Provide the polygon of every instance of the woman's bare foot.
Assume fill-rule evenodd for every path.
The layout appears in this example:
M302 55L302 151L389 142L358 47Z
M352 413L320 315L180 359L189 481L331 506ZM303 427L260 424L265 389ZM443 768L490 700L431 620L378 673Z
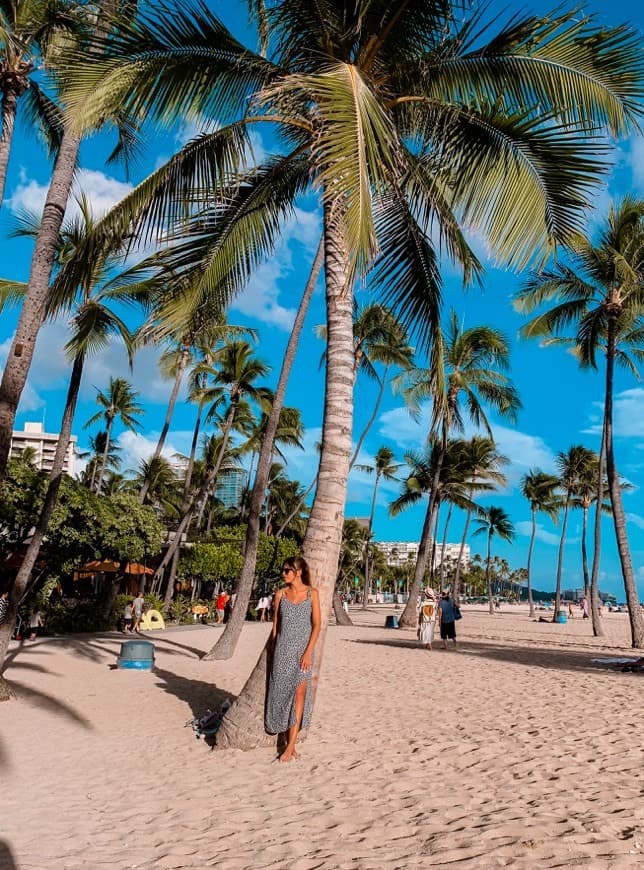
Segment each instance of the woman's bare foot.
M279 761L283 763L289 762L295 758L299 757L296 754L294 749L287 747L279 758Z

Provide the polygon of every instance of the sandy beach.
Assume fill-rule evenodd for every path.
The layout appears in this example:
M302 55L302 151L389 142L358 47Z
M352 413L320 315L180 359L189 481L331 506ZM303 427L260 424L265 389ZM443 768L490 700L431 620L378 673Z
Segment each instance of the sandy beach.
M41 640L15 647L7 675L19 693L19 700L0 705L0 769L3 788L0 836L0 868L27 870L202 868L312 870L388 870L422 867L479 868L623 868L644 866L644 679L639 675L617 673L591 665L593 656L630 656L627 615L608 614L606 639L594 639L589 622L575 619L562 626L532 622L524 610L509 608L491 618L482 608L464 608L457 652L419 649L413 632L384 629L386 607L354 612L355 628L330 627L314 720L299 763L275 764L273 750L215 752L184 725L189 718L239 691L269 630L267 625L247 624L236 656L229 662L201 662L198 654L209 648L221 628L201 627L154 633L157 669L152 674L112 669L123 635Z

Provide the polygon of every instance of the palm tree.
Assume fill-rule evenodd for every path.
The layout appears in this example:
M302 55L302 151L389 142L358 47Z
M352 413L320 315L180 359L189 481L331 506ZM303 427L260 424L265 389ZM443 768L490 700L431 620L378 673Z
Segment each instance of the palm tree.
M36 525L12 588L11 600L16 606L29 586L31 576L57 500L70 438L86 357L105 348L113 336L121 337L131 362L133 346L132 337L126 325L111 307L122 297L128 282L121 277L107 279L114 265L114 259L99 252L91 263L87 263L85 279L79 286L67 286L59 274L53 283L47 308L47 316L54 318L63 314L71 315L72 334L64 349L73 362L64 410L44 501ZM83 196L79 201L80 213L78 218L65 224L59 240L59 257L61 261L70 256L92 227L92 217L88 201ZM25 219L17 234L32 235L38 231L33 221ZM10 631L4 636L0 626L0 663L4 662ZM104 466L109 448L109 435L108 431L103 459ZM2 680L0 676L0 698L3 694ZM15 284L14 291L18 292L20 286Z
M502 508L491 506L483 511L483 516L476 518L475 522L479 525L473 535L486 534L487 540L486 575L486 582L490 614L495 614L491 581L491 552L492 540L495 535L510 543L514 538L514 527L508 515Z
M527 559L527 581L529 608L529 614L531 618L535 616L535 611L532 593L532 559L537 527L536 520L538 512L543 512L552 520L556 522L561 502L556 493L559 482L558 478L548 474L538 469L532 469L521 479L521 493L530 503L532 527Z
M459 220L483 234L498 257L518 267L547 256L555 243L567 244L580 225L583 208L605 167L593 140L607 129L621 136L634 126L639 108L635 95L641 77L638 35L628 29L600 29L572 11L513 19L487 43L477 14L464 22L460 6L429 4L424 0L342 0L324 9L296 0L266 6L251 0L250 7L261 23L262 53L244 47L205 6L183 3L170 11L145 4L101 46L101 56L73 64L65 97L76 129L88 129L121 112L171 123L187 116L218 122L218 129L198 137L135 189L103 224L103 234L118 236L159 226L161 234L180 217L188 220L188 236L167 262L193 279L175 318L186 320L210 293L230 297L272 248L283 220L300 192L315 184L324 214L328 357L319 479L303 549L321 591L322 614L328 613L339 552L351 448L353 400L353 281L371 269L371 283L384 289L384 301L418 326L419 339L429 346L439 328L441 283L432 229L446 254L462 266L467 282L480 269L460 230ZM256 166L247 166L231 189L231 172L244 167L250 125L272 123L287 149ZM245 740L247 705L261 703L264 657L227 717L218 741ZM324 620L315 663L319 668L326 626ZM0 401L0 437L7 423Z
M615 363L620 364L637 374L637 362L644 358L642 316L644 300L644 201L626 196L620 203L611 206L597 245L580 236L574 247L570 265L559 263L553 269L532 277L517 297L515 304L518 310L528 313L552 301L555 305L532 319L522 330L524 337L555 336L549 343L573 343L582 368L597 368L597 354L602 353L606 359L603 431L601 457L606 456L606 475L630 621L633 647L644 648L644 619L639 601L630 551L613 439L613 400ZM566 339L566 333L572 323L577 325L575 337ZM599 490L602 486L603 472L598 470ZM598 509L604 500L600 497Z
M493 440L487 437L477 435L468 440L460 440L458 467L464 481L468 486L468 493L469 503L466 509L466 516L461 543L454 572L453 591L453 600L458 601L460 593L460 577L472 513L475 508L473 501L475 494L492 491L499 486L505 486L507 481L505 476L500 469L510 461L507 457L499 453Z
M401 466L400 463L394 462L394 452L388 447L384 446L379 448L374 457L373 465L361 464L355 466L358 470L375 475L367 532L364 565L364 586L362 607L366 610L368 602L368 596L371 584L371 568L367 550L372 538L377 495L379 484L382 479L391 481L396 479L396 475Z
M92 491L94 490L97 472L100 465L101 466L107 440L107 433L103 430L99 430L95 436L90 436L89 441L89 451L79 454L82 459L89 458L89 462L81 474L81 481ZM112 441L108 446L108 452L106 458L106 474L116 472L121 466L121 459L119 455L121 448Z
M562 493L563 511L562 529L558 554L555 603L553 621L557 620L560 611L561 595L561 582L565 541L569 511L574 502L579 486L593 471L597 467L598 457L593 451L581 445L575 445L566 452L558 453L556 461L559 473L559 487Z
M350 467L354 467L366 437L377 417L388 380L390 369L394 366L406 370L410 368L413 356L413 350L409 345L406 330L390 309L379 303L373 303L359 308L356 302L354 313L353 327L354 337L354 383L360 373L378 382L379 388L372 412L361 432L351 458ZM315 330L318 337L326 341L327 330L325 325L320 325ZM383 365L383 371L379 375L375 364ZM321 359L326 360L326 351Z
M95 491L100 492L103 476L107 466L107 458L111 443L112 429L115 421L119 419L124 427L133 432L142 425L137 418L143 414L144 410L137 400L140 393L133 390L127 379L110 377L107 391L97 390L96 403L104 409L92 415L84 426L89 427L102 418L105 422L105 429L106 435L104 451L99 465L95 482Z
M50 282L55 261L60 232L67 206L77 166L81 137L73 131L69 123L63 119L59 133L60 140L56 147L56 158L32 255L28 282L19 318L6 362L0 386L0 481L4 478L10 450L11 436L18 404L28 376L38 333L46 315ZM88 17L90 24L88 30L96 35L105 34L110 28L109 22L113 21L116 4L115 0L104 0L97 13L93 8ZM113 238L111 248L106 249L86 239L84 254L78 258L81 275L87 262L93 262L95 250L103 250L103 257L120 249L124 242ZM61 42L57 47L60 68L65 75L71 67L71 46ZM88 55L96 56L96 48L87 48L86 39L73 40L76 48L82 44ZM43 108L56 126L56 110L43 104ZM73 286L81 282L81 278L76 274L66 286ZM73 4L74 11L84 15L82 4ZM124 119L124 113L120 110L115 113L115 118Z
M249 399L264 407L272 398L272 393L264 387L258 386L255 381L266 376L270 368L263 362L253 356L253 349L246 341L230 341L214 353L212 372L212 381L215 390L224 391L226 408L221 423L221 440L219 450L202 483L191 499L178 526L176 533L155 573L155 581L161 577L178 549L182 536L187 529L195 511L213 488L228 446L228 442L240 408L245 400ZM211 412L219 405L221 399L217 398Z
M506 338L497 330L484 326L465 329L459 323L456 313L452 310L445 333L440 342L441 354L429 369L415 368L399 377L398 382L403 386L406 400L414 413L429 399L432 403L432 431L440 431L440 447L435 470L434 483L430 492L426 519L422 530L414 579L407 604L400 620L401 627L413 627L416 623L416 602L429 558L429 540L432 524L431 518L442 466L447 451L448 435L452 430L463 431L464 426L461 405L464 399L468 415L476 426L483 426L491 439L491 430L483 405L488 405L513 422L520 404L517 392L504 372L509 366L509 346Z
M44 92L35 74L42 65L51 65L58 53L49 49L60 33L81 31L83 10L77 3L60 0L1 0L0 5L0 107L1 126L0 145L0 206L3 202L7 172L19 102L23 103L30 123L34 123L49 145L50 153L54 153L59 142L62 125L62 112Z

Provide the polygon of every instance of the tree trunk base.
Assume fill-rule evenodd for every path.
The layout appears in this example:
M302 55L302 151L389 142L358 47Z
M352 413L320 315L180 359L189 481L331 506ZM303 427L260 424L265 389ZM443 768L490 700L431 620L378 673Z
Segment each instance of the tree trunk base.
M263 746L276 746L277 736L265 733L263 717L267 677L267 648L265 647L257 664L239 696L226 713L216 736L216 746L220 749L229 749L234 748L246 751Z
M340 594L336 591L333 596L333 609L337 625L348 626L352 626L354 625L348 613L344 609L342 603Z
M5 701L12 700L16 698L16 693L12 688L9 682L0 674L0 702Z

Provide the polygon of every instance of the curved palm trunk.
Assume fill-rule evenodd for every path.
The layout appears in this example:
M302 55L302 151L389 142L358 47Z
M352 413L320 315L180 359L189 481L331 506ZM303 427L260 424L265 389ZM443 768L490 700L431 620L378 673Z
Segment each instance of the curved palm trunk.
M173 559L175 552L179 549L182 535L187 531L195 511L202 500L206 498L207 494L212 488L218 475L225 453L236 411L236 405L232 404L228 413L222 434L222 443L214 466L208 474L206 479L200 488L190 501L180 522L173 540L169 545L163 558L156 570L152 582L153 588L158 589L161 585L163 576L166 569Z
M562 527L562 531L559 546L556 583L555 605L552 622L556 622L560 612L561 606L561 583L563 564L563 559L567 526L570 501L570 494L567 494L565 503Z
M189 356L189 348L184 347L181 354L171 394L169 399L164 422L154 453L150 461L150 470L153 470L161 454L168 433L183 377ZM151 479L146 479L143 484L139 493L139 502L143 505L150 487Z
M4 478L9 455L11 438L18 404L28 376L39 331L43 320L58 238L73 181L80 143L80 138L65 131L52 176L32 257L28 284L15 334L8 354L0 387L0 480Z
M594 636L605 636L603 621L600 615L600 604L598 582L601 546L601 519L604 496L605 450L605 423L604 421L598 464L598 480L596 510L594 521L593 552L593 559L591 571L590 590L590 601L593 632Z
M325 638L339 561L351 447L353 400L353 294L348 282L348 257L335 226L331 224L325 211L325 264L328 352L326 372L324 416L317 491L311 512L303 545L303 554L310 566L313 580L320 593L321 615L321 632L315 651L312 684L312 702L315 698ZM263 715L266 680L266 647L242 691L226 715L217 736L217 745L247 749L276 740L264 734Z
M356 461L365 439L373 424L377 418L384 393L389 369L389 365L386 365L383 373L377 398L371 415L360 435L353 454L350 461L350 468L352 468Z
M217 642L207 654L205 659L228 659L233 655L244 623L255 577L262 505L270 472L275 437L283 405L288 381L294 363L305 318L322 267L324 256L324 244L321 240L298 310L287 345L278 382L262 439L255 478L251 496L247 530L244 547L244 564L236 587L237 597L230 618Z
M631 629L632 647L637 648L644 648L644 619L638 596L626 527L626 522L618 473L616 468L613 439L613 385L614 363L616 351L615 328L615 321L611 316L608 325L605 405L606 461L606 473L618 550L622 571ZM597 510L601 510L600 503Z
M448 531L453 509L453 505L450 501L445 521L442 541L441 550L441 560L439 569L440 583L442 589L444 586L444 566L447 542ZM454 598L454 590L452 590L452 598Z
M443 463L447 448L447 433L444 429L440 450L434 475L420 542L413 582L409 591L409 597L399 623L401 628L415 628L417 623L416 609L418 596L427 567L431 550L430 542L436 504L438 489Z
M79 354L74 360L59 437L56 447L49 478L48 486L39 518L11 591L9 609L6 620L0 627L0 700L6 700L11 694L6 681L1 675L3 671L9 642L15 621L17 609L25 594L29 589L33 570L57 500L75 412L84 363L84 354Z
M487 556L486 563L486 583L489 607L489 613L494 616L495 612L493 598L491 576L491 547L492 533L490 529L488 536Z
M465 548L469 531L470 522L471 522L472 509L471 507L467 509L466 516L466 520L463 533L455 570L453 596L457 602L460 595L460 578ZM474 491L470 490L470 500L472 499Z
M4 198L8 165L15 124L19 94L13 89L8 89L3 93L0 110L2 128L2 133L0 137L0 206Z
M535 610L532 592L532 559L536 534L536 508L531 508L532 527L527 560L527 585L528 593L529 615L532 619L535 615Z
M368 527L368 534L365 546L364 555L364 583L362 609L366 609L368 604L368 596L371 585L371 569L369 553L375 508L380 475L376 471L376 477L374 485L374 490L372 496Z

